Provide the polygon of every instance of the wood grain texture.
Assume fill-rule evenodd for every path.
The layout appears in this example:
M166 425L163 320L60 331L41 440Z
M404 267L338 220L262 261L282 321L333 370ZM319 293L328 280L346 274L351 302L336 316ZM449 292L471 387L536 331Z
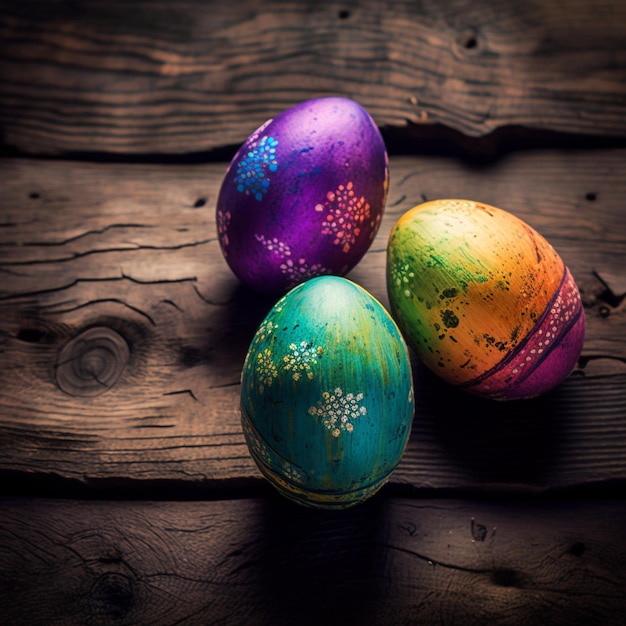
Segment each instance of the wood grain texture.
M52 475L95 486L108 480L153 481L209 487L260 477L244 443L239 416L239 377L247 347L258 324L273 303L242 288L222 258L216 239L214 206L226 164L176 166L99 164L7 159L0 162L0 370L0 469L37 476ZM390 195L382 226L368 253L350 276L386 305L385 250L390 227L402 213L425 198L467 197L508 209L529 222L555 245L583 290L588 330L580 365L561 387L529 403L501 404L471 398L444 385L414 360L417 415L407 452L392 479L394 485L420 489L480 488L521 485L536 490L600 484L626 479L626 239L621 208L626 192L626 150L593 152L542 151L513 154L486 168L444 158L410 157L392 158ZM67 370L79 363L81 372Z
M348 512L312 512L284 502L258 499L195 503L0 500L0 599L3 624L19 625L151 624L155 626L179 624L313 625L488 624L506 625L621 626L626 608L626 554L623 538L626 506L623 502L567 503L459 501L384 499L378 497Z
M130 3L117 0L91 1L2 0L0 10L0 129L4 143L30 153L107 152L123 154L190 153L242 142L260 123L302 100L325 95L343 95L355 99L369 110L379 125L423 131L440 125L470 137L481 137L508 127L523 127L589 135L626 136L626 6L621 0L532 2L515 3L496 0L459 0L381 3L375 0L304 2L277 0L261 3L249 0L233 3L199 0L171 3L144 0Z

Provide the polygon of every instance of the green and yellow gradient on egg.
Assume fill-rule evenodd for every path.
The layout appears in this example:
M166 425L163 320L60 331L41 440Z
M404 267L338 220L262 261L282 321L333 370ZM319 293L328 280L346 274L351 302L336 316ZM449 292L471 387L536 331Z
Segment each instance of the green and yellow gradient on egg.
M374 494L385 482L400 460L409 437L414 411L413 382L407 346L395 322L381 304L362 287L342 277L324 276L311 279L291 290L277 302L260 325L250 344L242 372L241 407L243 429L250 452L264 476L285 496L301 504L324 508L343 508L359 503Z
M445 199L423 203L406 212L396 223L390 235L387 254L387 285L392 313L410 344L426 365L445 380L476 395L499 399L518 399L534 397L556 386L571 372L582 350L585 323L580 294L570 272L552 246L533 228L510 213L489 205L467 200Z

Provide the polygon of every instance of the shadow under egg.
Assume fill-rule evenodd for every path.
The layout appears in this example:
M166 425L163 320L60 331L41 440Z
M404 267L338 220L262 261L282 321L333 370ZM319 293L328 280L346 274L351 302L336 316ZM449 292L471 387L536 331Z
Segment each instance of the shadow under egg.
M265 598L264 605L272 608L266 623L285 624L292 623L295 615L299 624L350 624L367 623L384 600L381 594L381 578L387 568L384 543L386 500L377 495L352 508L339 510L310 509L291 502L276 493L265 500L258 518L260 549L259 576L255 578L255 591Z
M442 458L447 460L449 466L436 469L433 483L443 481L447 484L453 481L453 487L489 485L523 485L531 487L543 487L559 460L561 452L561 436L568 419L568 387L567 382L536 398L516 401L497 401L474 396L443 381L416 359L413 364L416 412L408 448L411 457L417 459ZM449 479L443 475L452 470L459 478Z

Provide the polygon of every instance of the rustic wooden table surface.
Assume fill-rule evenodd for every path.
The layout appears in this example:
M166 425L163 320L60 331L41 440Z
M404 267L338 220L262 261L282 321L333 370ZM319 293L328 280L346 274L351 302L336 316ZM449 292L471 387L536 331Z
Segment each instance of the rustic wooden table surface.
M626 624L626 291L626 5L619 0L534 2L447 0L441 2L309 1L89 1L0 0L0 625L392 624ZM397 217L426 198L463 197L494 204L523 218L548 238L569 266L582 291L588 330L582 356L566 382L540 398L518 403L493 403L450 390L413 358L417 412L406 454L388 484L368 502L346 511L312 511L284 501L262 478L245 446L238 408L240 372L251 335L273 302L242 288L219 252L215 222L216 196L228 162L244 139L267 118L305 99L327 95L350 96L368 109L384 133L390 156L391 186L382 226L369 252L349 276L387 305L384 267L387 236Z

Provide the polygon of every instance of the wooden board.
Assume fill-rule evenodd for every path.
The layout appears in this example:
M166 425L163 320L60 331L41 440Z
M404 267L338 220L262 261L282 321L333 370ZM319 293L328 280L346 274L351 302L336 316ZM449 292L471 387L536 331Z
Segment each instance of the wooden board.
M492 1L488 0L315 1L119 0L0 0L0 247L0 625L21 626L225 624L238 626L451 624L623 626L626 613L626 338L626 4L617 0ZM245 444L239 419L239 377L249 341L272 302L240 286L219 252L214 213L219 186L233 151L259 124L299 101L325 95L346 95L365 106L382 129L392 156L390 196L381 229L370 250L350 275L386 305L385 244L395 219L421 200L448 197L475 199L508 209L545 234L570 267L583 295L588 329L583 353L572 375L558 388L536 400L511 404L481 401L447 387L413 358L417 413L406 454L389 482L369 502L341 512L299 508L279 496L257 471Z
M419 137L441 137L447 128L460 141L520 127L599 136L626 137L626 5L621 0L532 2L498 2L459 0L440 2L402 2L270 1L241 0L236 3L200 0L172 2L104 0L90 1L3 0L0 4L0 132L3 143L29 153L186 154L241 143L260 123L304 99L328 95L343 95L355 99L369 110L379 125L411 130Z
M3 623L17 625L151 624L155 626L179 624L313 625L488 624L508 625L621 626L626 609L626 551L623 539L626 504L622 502L510 502L386 499L377 496L367 504L342 512L313 512L276 499L227 500L215 502L94 502L35 500L0 500L0 599Z
M273 302L243 289L222 258L216 238L214 207L226 164L158 165L7 159L0 162L0 384L0 470L57 488L61 496L67 483L55 484L55 477L101 488L122 484L132 491L188 488L197 493L230 485L244 490L258 484L260 476L245 446L239 419L239 376L250 338ZM476 199L513 211L543 233L561 254L583 291L588 330L579 367L562 386L543 397L526 403L502 404L474 399L450 389L414 361L417 415L407 452L392 479L394 488L412 490L518 488L536 490L609 485L626 478L626 237L620 208L626 195L626 149L589 152L531 151L512 154L487 167L440 157L392 157L390 195L382 226L369 252L350 276L387 305L384 264L387 237L396 218L424 198L461 197Z

